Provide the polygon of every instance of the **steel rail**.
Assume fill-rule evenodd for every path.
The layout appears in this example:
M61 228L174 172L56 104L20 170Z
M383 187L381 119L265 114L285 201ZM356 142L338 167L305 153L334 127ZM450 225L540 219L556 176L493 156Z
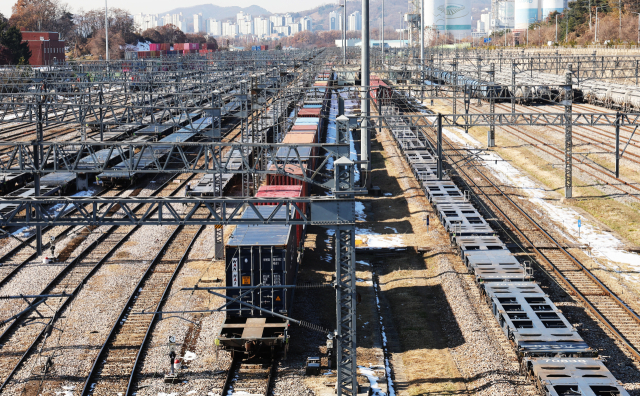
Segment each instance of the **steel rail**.
M0 393L2 391L35 348L45 334L48 328L58 317L62 310L68 306L76 296L88 279L95 274L106 261L122 244L131 235L141 226L135 226L126 234L112 247L103 256L90 271L74 289L71 293L72 297L67 298L56 310L49 322L36 337L24 353L9 375L0 386ZM112 226L94 242L89 245L86 249L66 266L44 289L40 294L47 294L57 286L74 267L78 264L98 246L101 242L118 229L118 226ZM0 336L0 345L3 345L5 340L22 323L21 318L27 314L23 311L3 332ZM152 195L156 195L170 184L173 179L169 179L155 191ZM186 182L185 180L175 191L179 191ZM138 209L144 205L141 204L135 208Z
M182 268L197 238L199 237L205 226L200 226L189 243L175 268L171 277L167 283L160 299L156 307L151 320L145 333L144 338L136 354L136 358L133 365L129 378L126 391L123 396L128 396L132 394L137 369L140 363L140 361L151 339L153 330L169 295L170 290L178 274ZM185 226L178 226L176 235L181 232ZM163 249L158 257L164 256L165 250ZM159 257L155 263L156 264L162 260Z
M627 339L578 289L570 280L566 278L562 272L524 233L495 202L487 193L482 190L473 179L459 166L455 167L475 186L498 211L504 219L512 228L521 237L529 244L539 257L551 267L556 274L572 292L572 294L578 297L594 316L600 320L629 351L633 355L636 360L640 361L640 351L632 345ZM473 165L470 160L469 165L504 198L510 203L512 207L534 226L539 231L561 252L577 267L589 278L609 297L617 304L634 320L640 324L640 317L630 308L613 292L596 277L581 263L572 255L517 204L494 183L474 164ZM433 140L428 134L423 131L423 126L419 125L421 133L428 139ZM447 143L455 152L461 153L448 140ZM450 158L448 154L445 155Z

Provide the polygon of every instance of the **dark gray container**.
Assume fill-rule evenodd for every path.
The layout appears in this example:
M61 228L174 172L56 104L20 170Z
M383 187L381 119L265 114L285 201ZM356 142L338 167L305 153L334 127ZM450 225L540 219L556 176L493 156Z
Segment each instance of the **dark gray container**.
M294 281L297 268L297 257L295 229L293 226L268 224L270 225L238 225L230 237L226 246L226 287L233 287L262 286L242 297L241 301L257 306L272 312L287 315L290 310L292 289L270 288L270 286L291 285ZM232 302L227 308L227 317L268 317L273 316L268 313ZM275 206L270 205L256 206L262 216L267 217ZM227 289L226 295L234 299L249 289ZM242 216L243 219L258 218L251 208L247 208ZM274 217L279 218L285 218L285 214L283 210Z

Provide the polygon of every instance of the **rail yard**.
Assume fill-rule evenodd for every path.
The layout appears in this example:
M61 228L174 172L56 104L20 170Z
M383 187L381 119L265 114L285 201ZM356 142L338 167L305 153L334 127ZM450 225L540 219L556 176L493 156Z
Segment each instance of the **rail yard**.
M338 49L238 51L113 61L71 61L40 68L8 67L0 68L0 228L0 395L424 395L506 395L583 396L640 395L640 90L638 78L640 54L559 50L454 50L417 48L364 51Z

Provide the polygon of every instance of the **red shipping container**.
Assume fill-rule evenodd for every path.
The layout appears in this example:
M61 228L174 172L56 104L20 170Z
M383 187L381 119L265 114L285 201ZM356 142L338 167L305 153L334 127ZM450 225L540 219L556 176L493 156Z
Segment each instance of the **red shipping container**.
M312 131L317 132L317 125L293 125L291 129L291 132L295 132L298 131L302 132L303 131Z
M265 198L286 198L290 197L293 198L302 197L302 186L296 185L288 185L284 186L280 185L270 185L266 186L261 186L256 194L256 197ZM303 226L301 225L296 226L297 244L299 246L303 238ZM267 201L263 203L258 203L255 205L275 205L277 202L269 202ZM307 214L307 209L306 204L302 204L302 210L305 215ZM300 219L300 214L296 212L294 218Z
M278 174L267 174L266 185L278 185L285 186L283 185L294 186L302 186L302 196L308 196L308 183L304 182L301 180L284 175ZM302 177L304 175L303 168L306 172L306 165L301 165L303 166L290 164L284 167L285 172ZM276 171L276 166L272 165L269 169L269 171Z
M151 43L149 47L150 50L153 51L157 50L157 48L158 44L152 43Z
M309 109L305 108L301 108L298 113L298 117L311 117L320 118L321 116L321 109L319 108L313 108Z

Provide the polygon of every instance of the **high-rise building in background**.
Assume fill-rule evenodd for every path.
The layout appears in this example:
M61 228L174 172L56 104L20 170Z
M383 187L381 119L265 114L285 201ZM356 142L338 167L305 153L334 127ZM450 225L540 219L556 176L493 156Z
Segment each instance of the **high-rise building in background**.
M260 17L254 18L254 34L259 37L263 37L268 36L272 34L272 28L273 24L269 19Z
M312 31L312 21L310 17L303 17L305 18L301 18L300 22L302 31Z
M182 13L168 14L161 16L141 13L133 16L133 21L139 31L171 24L184 32L187 32L187 25L193 22L193 27L189 32L198 33L202 32L214 36L229 36L244 35L262 37L268 37L275 34L282 36L288 36L303 31L312 31L313 27L312 19L308 16L301 18L297 21L291 14L266 16L253 18L253 16L242 11L237 13L234 20L228 20L224 21L213 18L205 18L202 13L193 14L192 18L185 18ZM342 16L334 12L337 25L335 30L340 30L342 23ZM359 20L353 22L358 28L361 24ZM360 13L356 11L357 18L360 19Z
M207 34L214 36L221 36L222 34L222 22L212 18L208 18L207 21L206 30Z
M285 20L285 17L281 15L273 15L269 17L270 21L272 22L274 27L286 26Z
M342 12L338 11L332 11L329 15L329 30L342 30Z
M198 13L200 14L194 14L193 17L193 24L194 22L193 31L194 33L198 33L204 30L202 13Z
M356 11L349 15L348 20L347 29L350 31L360 31L362 28L362 15L360 11Z
M238 35L239 34L238 25L234 23L229 21L226 21L222 23L222 36L228 36L233 37Z
M164 17L160 18L157 14L144 14L140 13L133 16L134 25L139 29L143 31L150 28L153 28L164 25Z
M294 23L294 18L288 13L284 15L284 17L285 21L284 24L289 24Z

